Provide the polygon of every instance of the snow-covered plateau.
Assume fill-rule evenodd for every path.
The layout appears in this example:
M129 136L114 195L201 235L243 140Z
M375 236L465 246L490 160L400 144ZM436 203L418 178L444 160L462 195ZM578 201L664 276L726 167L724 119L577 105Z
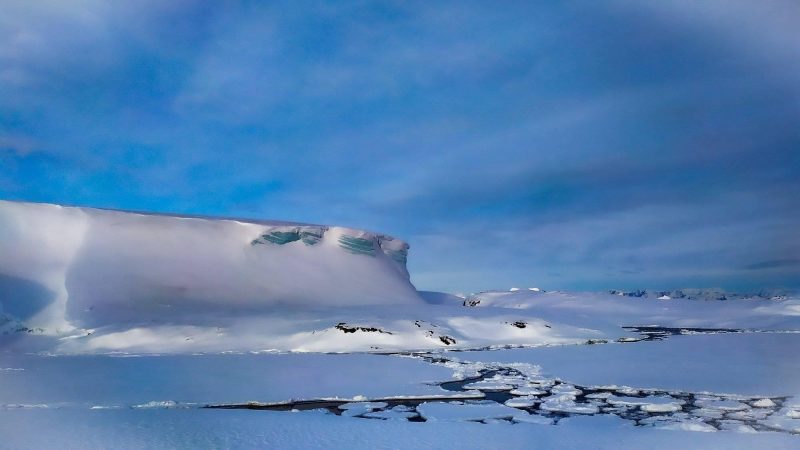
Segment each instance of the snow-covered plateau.
M799 448L800 432L800 297L790 292L763 291L748 295L696 289L588 293L516 288L460 296L415 290L406 267L410 247L403 241L381 234L334 226L150 214L0 201L0 437L0 448L246 448L270 446L284 448L456 448L776 448Z

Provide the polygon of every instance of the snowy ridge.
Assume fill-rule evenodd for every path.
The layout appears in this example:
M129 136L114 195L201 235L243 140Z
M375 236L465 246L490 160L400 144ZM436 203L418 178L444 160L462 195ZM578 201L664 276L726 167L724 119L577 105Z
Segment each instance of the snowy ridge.
M606 292L582 292L548 291L537 288L530 288L524 289L512 288L508 290L492 290L475 293L461 298L450 298L450 303L459 301L465 306L501 306L511 308L528 308L536 303L531 303L532 299L556 296L564 296L571 297L577 295L584 297L589 297L604 301L623 298L630 300L718 301L743 300L764 301L764 305L775 304L786 304L797 299L798 293L785 289L766 289L755 292L733 292L715 288L689 288L670 290L658 290L642 289L626 291L620 290L610 290ZM429 295L423 292L423 296Z
M0 201L0 327L15 329L21 326L54 336L79 328L160 320L185 323L193 316L257 312L283 306L347 306L377 304L413 304L423 302L410 282L405 263L409 245L386 235L340 227L149 214L53 205Z
M682 288L684 289L662 290L641 289L629 291L617 290L610 290L609 294L621 296L641 298L650 298L662 300L678 299L699 300L718 300L759 299L779 300L784 299L794 294L792 291L784 289L765 289L755 292L732 292L717 288Z

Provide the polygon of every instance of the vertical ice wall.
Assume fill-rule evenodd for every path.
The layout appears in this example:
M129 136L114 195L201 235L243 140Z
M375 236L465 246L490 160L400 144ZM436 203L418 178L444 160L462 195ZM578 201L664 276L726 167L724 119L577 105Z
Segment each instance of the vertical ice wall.
M207 314L244 314L277 308L322 305L351 305L422 302L409 280L405 264L408 245L398 239L348 228L156 215L50 205L0 201L0 303L4 315L15 319L29 328L40 327L48 333L56 334L74 327L93 327L122 322L146 322L156 320L178 322Z

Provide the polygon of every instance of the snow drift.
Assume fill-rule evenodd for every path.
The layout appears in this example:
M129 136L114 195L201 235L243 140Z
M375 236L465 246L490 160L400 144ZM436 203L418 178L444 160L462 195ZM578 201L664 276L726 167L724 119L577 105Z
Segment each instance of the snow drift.
M265 222L158 215L53 205L0 201L0 314L25 326L56 334L76 327L89 328L112 324L142 322L156 319L182 322L193 316L255 312L283 305L302 306L349 306L373 304L422 303L406 272L407 243L388 236L346 228L275 222Z

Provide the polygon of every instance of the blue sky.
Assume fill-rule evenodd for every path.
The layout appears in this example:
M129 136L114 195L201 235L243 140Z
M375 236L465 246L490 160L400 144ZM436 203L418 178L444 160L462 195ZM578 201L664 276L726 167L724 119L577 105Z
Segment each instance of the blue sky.
M800 284L800 7L792 1L424 2L44 1L6 0L0 18L0 198L139 210L278 219L353 226L386 232L411 242L410 271L417 288L465 292L514 286L559 289L712 286L741 289Z

